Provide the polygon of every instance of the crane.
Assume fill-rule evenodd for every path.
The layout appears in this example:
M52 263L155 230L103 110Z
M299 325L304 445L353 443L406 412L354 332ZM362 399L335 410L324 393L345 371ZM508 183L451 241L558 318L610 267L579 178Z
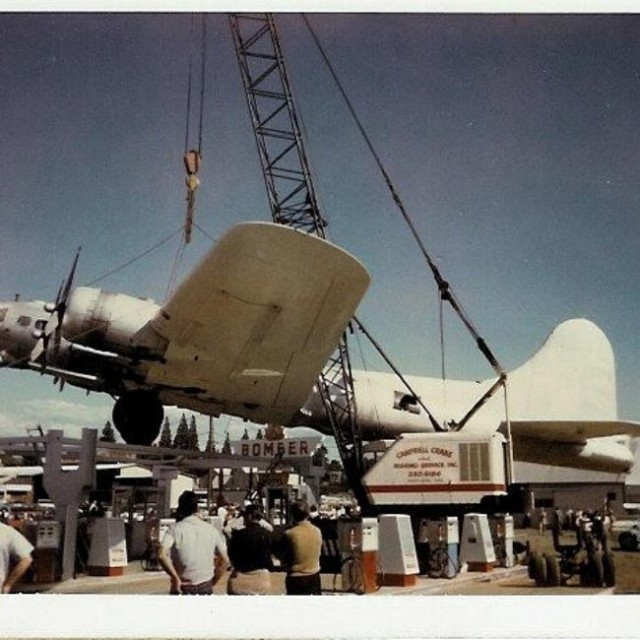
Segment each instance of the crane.
M320 211L284 59L274 19L271 14L231 13L229 19L236 54L239 65L273 221L324 238L327 224ZM362 482L363 471L362 444L357 423L357 412L346 332L320 376L317 383L326 413L332 429L348 482L364 511L371 504Z

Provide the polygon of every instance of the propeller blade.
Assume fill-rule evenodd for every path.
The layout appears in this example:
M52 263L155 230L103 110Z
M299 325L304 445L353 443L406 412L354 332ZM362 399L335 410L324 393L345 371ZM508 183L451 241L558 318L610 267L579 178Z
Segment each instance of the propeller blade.
M71 290L71 285L73 284L73 280L76 274L76 268L78 265L78 261L82 247L78 247L78 249L76 252L76 256L73 261L73 265L71 266L71 270L68 277L62 293L62 298L58 304L66 308L69 297L69 293Z
M55 364L58 359L59 352L62 336L62 318L60 318L54 329L53 334L53 350L52 359Z
M50 311L50 317L47 323L47 330L37 342L31 354L32 361L41 360L43 374L48 364L49 346L52 335L53 337L53 348L51 356L54 363L57 361L62 337L62 327L67 305L80 255L81 247L78 247L71 269L65 281L64 279L60 285L53 307L49 304L45 305L45 310Z
M62 292L65 283L64 279L60 285L59 289L54 302L52 303L46 303L44 306L44 310L48 312L49 314L53 313L56 309L59 302L61 298Z
M62 334L62 326L67 306L69 296L72 286L80 254L81 247L78 247L71 269L63 288L61 296L56 305L57 322L48 335L53 335L53 358L55 363L58 355Z

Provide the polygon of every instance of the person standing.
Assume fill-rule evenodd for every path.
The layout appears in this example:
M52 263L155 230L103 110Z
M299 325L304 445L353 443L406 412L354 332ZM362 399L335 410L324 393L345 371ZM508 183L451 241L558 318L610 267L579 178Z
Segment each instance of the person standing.
M10 593L31 565L33 560L31 554L34 548L32 544L18 531L15 528L0 522L0 582L2 586L2 594L6 594Z
M185 491L180 496L176 515L177 523L164 534L158 553L158 559L164 570L171 578L171 595L211 595L215 584L221 579L228 564L227 548L223 535L211 524L203 520L198 514L198 497L193 491Z
M233 568L228 584L228 595L267 595L271 593L271 579L270 572L273 568L272 551L272 535L261 523L263 515L259 505L251 504L244 509L244 527L232 529L228 546L229 558Z
M541 507L539 514L539 520L538 524L539 530L539 535L543 535L546 531L548 523L547 517L547 512L545 508Z
M245 527L245 522L244 511L234 509L229 511L229 514L223 522L223 526L222 531L228 541L230 540L234 532Z
M283 560L286 571L285 587L287 595L321 595L320 558L322 543L322 535L320 530L309 521L309 507L306 500L296 500L291 507L291 514L294 525L284 533L283 542Z
M234 531L244 528L246 519L245 515L247 506L258 506L259 510L262 515L259 521L260 526L273 533L273 527L265 518L261 508L257 503L247 502L242 510L238 511L233 519L227 522L223 527L222 531L227 539L228 541L230 539Z

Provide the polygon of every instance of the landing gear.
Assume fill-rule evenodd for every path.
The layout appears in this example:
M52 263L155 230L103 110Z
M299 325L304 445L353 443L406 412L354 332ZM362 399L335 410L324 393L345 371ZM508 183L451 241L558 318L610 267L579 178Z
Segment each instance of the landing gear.
M157 395L151 391L137 390L124 393L115 403L112 414L115 427L127 444L143 445L150 446L159 434L164 413L163 407Z
M546 582L547 586L554 587L560 586L562 581L561 568L559 560L556 556L550 555L545 556L546 568Z
M529 560L528 573L531 579L535 580L536 586L542 587L547 585L547 565L545 556L534 552L531 555Z
M616 582L616 574L614 558L608 549L606 532L601 528L596 527L598 521L593 521L590 528L576 529L576 545L570 545L560 544L560 532L558 527L553 530L554 547L559 556L549 555L541 555L534 551L529 555L528 574L531 579L535 580L537 586L550 586L554 587L565 585L574 576L578 576L581 586L601 588L605 587L614 587Z

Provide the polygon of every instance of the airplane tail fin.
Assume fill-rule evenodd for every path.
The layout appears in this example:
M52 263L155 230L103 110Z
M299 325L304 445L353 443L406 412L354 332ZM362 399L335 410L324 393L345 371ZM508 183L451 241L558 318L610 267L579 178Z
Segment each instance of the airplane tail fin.
M593 323L585 319L571 319L556 327L536 354L529 360L509 374L509 398L510 416L512 420L615 420L617 416L616 382L613 350L605 334Z

